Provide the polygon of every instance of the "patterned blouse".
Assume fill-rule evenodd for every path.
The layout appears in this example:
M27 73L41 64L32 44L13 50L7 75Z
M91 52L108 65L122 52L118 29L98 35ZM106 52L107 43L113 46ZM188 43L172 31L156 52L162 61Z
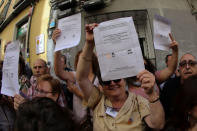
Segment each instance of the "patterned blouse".
M27 91L30 86L31 85L29 80L27 76L23 75L21 75L20 77L19 75L19 80L20 90L23 91Z

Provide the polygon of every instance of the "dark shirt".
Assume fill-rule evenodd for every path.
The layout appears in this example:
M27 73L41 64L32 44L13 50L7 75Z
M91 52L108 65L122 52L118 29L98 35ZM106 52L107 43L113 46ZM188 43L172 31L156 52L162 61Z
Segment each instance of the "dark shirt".
M33 73L30 67L28 67L30 66L26 64L25 67L27 77L30 79L33 74Z
M67 85L68 84L62 84L62 88L66 99L67 100L67 104L69 105L67 105L70 110L73 110L73 93L68 90ZM64 70L69 72L74 70L71 69L66 67L65 69L64 67Z
M175 100L177 95L180 90L180 77L174 77L176 78L172 78L167 81L164 86L162 91L161 92L160 96L160 100L163 106L165 113L165 115L166 119L167 119L173 115L174 113L175 103L176 105Z
M62 84L62 88L64 93L64 95L66 99L68 108L71 110L73 110L73 93L71 93L68 89L66 84Z
M15 113L14 109L11 108L7 105L3 103L5 102L1 102L2 97L1 99L0 97L0 131L13 131L14 129Z

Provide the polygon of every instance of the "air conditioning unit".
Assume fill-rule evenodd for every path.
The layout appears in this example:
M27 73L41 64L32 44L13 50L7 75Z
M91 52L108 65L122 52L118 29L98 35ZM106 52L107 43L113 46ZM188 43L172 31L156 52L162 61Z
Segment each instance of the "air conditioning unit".
M75 13L75 10L71 8L63 11L60 11L58 14L58 19L60 19L71 15Z
M82 6L84 10L88 11L98 9L103 8L105 4L104 0L91 0L84 2L83 6Z
M75 0L65 0L59 3L58 4L57 6L61 11L64 10L75 7L77 5L77 1Z

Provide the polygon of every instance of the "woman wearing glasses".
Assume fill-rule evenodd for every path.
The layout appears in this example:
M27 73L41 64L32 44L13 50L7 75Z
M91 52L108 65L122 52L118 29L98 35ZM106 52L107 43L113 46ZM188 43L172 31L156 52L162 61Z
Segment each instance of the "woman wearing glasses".
M45 75L44 75L40 77L39 76L38 83L35 94L36 94L35 97L46 97L50 98L55 101L58 102L58 99L61 93L61 85L59 81L60 80L55 79L51 76L47 74Z
M103 82L98 72L99 83L102 85L103 93L96 88L95 87L88 78L88 76L91 60L93 54L94 44L93 29L99 25L95 24L86 25L86 42L81 55L79 61L77 68L77 78L79 85L83 92L87 105L93 109L93 119L94 131L98 131L121 130L128 131L132 130L135 131L139 131L143 130L143 123L145 122L149 127L159 129L163 128L164 124L164 112L157 93L152 89L155 83L155 79L154 75L147 71L146 70L138 74L137 78L142 82L141 87L145 89L145 91L149 97L148 101L142 97L126 91L126 83L124 79L113 80L109 81L104 81Z
M63 99L64 95L62 95L61 85L59 81L60 80L55 79L51 76L48 74L44 74L46 75L43 75L38 78L38 82L35 92L35 96L32 97L46 97L51 99L57 102L60 106L64 107L66 104L64 97ZM24 101L30 99L26 97L28 96L21 96L22 94L19 95L15 95L14 100L14 108L17 109L18 109L19 105L24 102Z

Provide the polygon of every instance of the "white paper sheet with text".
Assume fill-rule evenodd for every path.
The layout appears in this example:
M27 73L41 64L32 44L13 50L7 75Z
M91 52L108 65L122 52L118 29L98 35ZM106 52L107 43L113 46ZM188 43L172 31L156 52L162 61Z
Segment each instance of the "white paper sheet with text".
M58 21L58 27L61 31L61 35L57 38L56 42L55 51L61 50L64 49L73 47L78 45L80 41L81 37L81 13L78 14L77 14L67 17L63 18Z
M19 55L19 43L16 41L11 43L7 46L4 58L3 67L2 85L1 94L7 95L12 97L16 94L19 94L19 90L18 75L18 71Z
M144 70L144 63L138 38L133 21L132 17L126 17L104 22L99 24L99 26L94 29L94 36L96 48L97 56L98 56L99 64L101 72L102 80L104 81L135 76L141 71Z
M155 49L170 51L170 40L169 33L171 33L171 30L170 21L164 17L156 15L153 22L154 30L154 45Z
M45 43L44 34L40 34L40 35L36 37L36 54L40 54L45 52Z

